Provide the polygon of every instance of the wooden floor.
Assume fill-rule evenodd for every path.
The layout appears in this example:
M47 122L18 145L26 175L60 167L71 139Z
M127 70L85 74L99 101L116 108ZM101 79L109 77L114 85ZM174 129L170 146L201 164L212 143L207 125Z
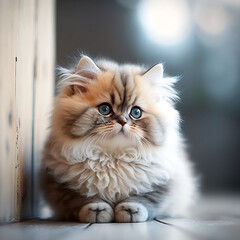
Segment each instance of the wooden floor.
M148 239L155 240L182 240L194 239L211 240L240 240L240 196L215 196L213 197L206 197L199 202L199 206L191 218L185 219L169 219L171 218L159 219L145 223L125 224L114 223L106 224L81 224L73 222L63 222L41 221L37 220L1 225L0 228L0 240L56 240L79 240L83 239L90 240L123 240L127 239L136 240L144 240Z

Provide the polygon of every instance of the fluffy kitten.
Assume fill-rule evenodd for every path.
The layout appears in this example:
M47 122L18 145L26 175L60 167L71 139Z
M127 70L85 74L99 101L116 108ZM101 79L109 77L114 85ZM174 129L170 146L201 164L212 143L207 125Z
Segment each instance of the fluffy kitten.
M195 183L189 161L184 149L183 140L179 131L179 114L174 107L173 100L177 98L175 91L172 87L176 79L163 77L163 67L159 63L148 70L140 66L126 64L120 65L114 62L105 60L99 60L95 62L86 56L82 56L76 68L68 70L62 69L61 80L59 84L60 92L56 98L52 117L51 132L45 147L45 152L43 162L43 188L46 198L58 217L70 220L74 219L83 222L141 222L159 216L175 216L184 215L191 204L195 193Z

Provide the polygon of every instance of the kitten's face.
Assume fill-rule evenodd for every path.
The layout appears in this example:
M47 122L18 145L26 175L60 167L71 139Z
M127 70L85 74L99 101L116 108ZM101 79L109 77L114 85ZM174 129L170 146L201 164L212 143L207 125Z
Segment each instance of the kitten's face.
M94 75L88 74L84 74L90 81L84 85L73 85L67 86L57 99L57 103L54 118L56 126L60 128L65 134L72 138L79 139L90 139L95 144L99 143L116 144L120 147L125 146L142 144L143 145L161 145L164 139L166 128L164 121L164 117L174 111L172 106L163 101L160 105L155 96L153 96L154 92L151 86L142 78L143 74L139 67L126 65L120 67L116 65L107 68L106 63Z

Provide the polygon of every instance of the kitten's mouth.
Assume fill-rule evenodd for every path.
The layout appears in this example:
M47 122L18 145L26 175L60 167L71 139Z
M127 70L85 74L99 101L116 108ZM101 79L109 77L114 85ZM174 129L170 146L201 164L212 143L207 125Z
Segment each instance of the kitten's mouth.
M124 131L123 130L119 130L116 134L116 136L125 136Z
M117 132L116 136L117 135L121 135L124 136L122 135L126 136L125 133L124 127L121 127Z
M125 127L121 126L117 126L114 130L113 128L112 134L111 132L110 137L114 137L121 136L127 137L127 129Z

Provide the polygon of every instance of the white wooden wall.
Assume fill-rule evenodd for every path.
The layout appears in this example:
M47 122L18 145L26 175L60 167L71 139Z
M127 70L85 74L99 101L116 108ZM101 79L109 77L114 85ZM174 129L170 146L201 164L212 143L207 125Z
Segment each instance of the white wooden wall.
M37 175L36 173L40 163L41 153L44 140L46 136L54 89L55 31L55 0L0 0L0 221L11 221L18 220L22 217L30 217L34 215L33 208L34 196L37 192L35 184Z

